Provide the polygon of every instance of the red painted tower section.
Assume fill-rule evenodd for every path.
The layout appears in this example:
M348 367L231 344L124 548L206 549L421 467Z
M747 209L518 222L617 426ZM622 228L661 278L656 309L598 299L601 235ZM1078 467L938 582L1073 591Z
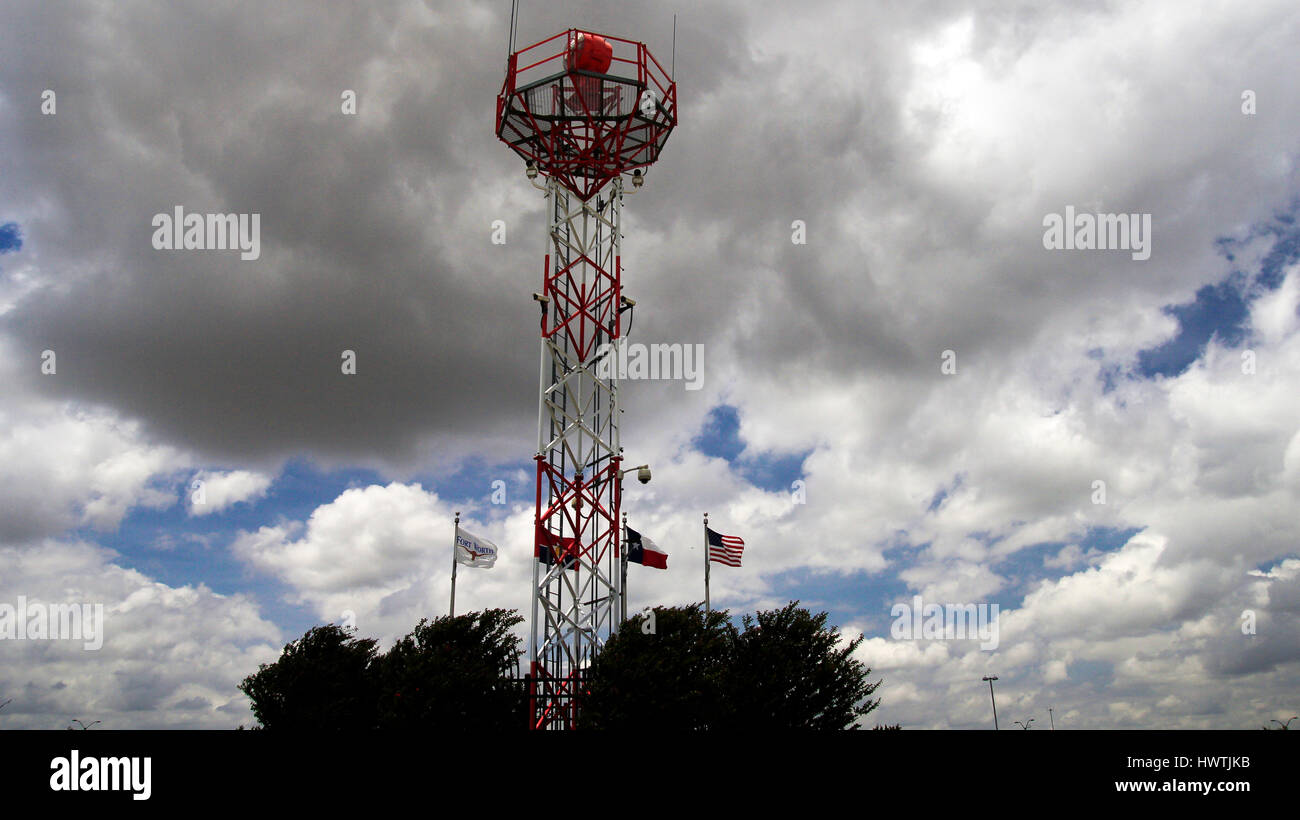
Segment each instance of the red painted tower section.
M622 470L617 379L598 373L597 365L623 339L622 313L630 307L622 292L621 213L623 200L640 186L677 122L676 85L643 43L572 29L509 55L506 78L497 101L496 134L526 161L528 176L547 195L548 231L541 292L534 295L542 307L535 541L532 584L530 726L539 729L573 728L580 707L584 669L618 627L621 609L620 522ZM624 177L630 173L632 187L625 191Z

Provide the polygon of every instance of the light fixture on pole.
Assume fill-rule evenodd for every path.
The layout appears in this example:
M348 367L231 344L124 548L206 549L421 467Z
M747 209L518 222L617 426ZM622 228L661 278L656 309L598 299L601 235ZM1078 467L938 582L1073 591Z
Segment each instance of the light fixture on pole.
M641 484L648 484L651 479L651 472L648 463L634 468L623 469L619 471L620 482L626 474L634 470L637 471L637 477Z
M993 681L999 680L997 676L985 676L981 679L989 683L991 702L992 702L993 714L995 725L995 731L998 730L998 724L996 710L996 704L993 687Z

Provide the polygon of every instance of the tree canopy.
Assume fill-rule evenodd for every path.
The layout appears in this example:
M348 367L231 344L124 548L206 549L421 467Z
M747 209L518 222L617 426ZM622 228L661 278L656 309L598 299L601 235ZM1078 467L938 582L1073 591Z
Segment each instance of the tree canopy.
M517 661L522 652L519 639L511 630L523 620L514 610L492 609L483 612L421 621L411 633L396 642L376 663L380 692L379 727L461 730L503 730L523 728L527 725L526 696L515 675Z
M523 620L514 610L492 609L458 616L423 620L385 653L378 654L375 640L355 637L355 630L332 624L310 629L301 639L287 644L280 658L244 679L239 688L251 699L253 714L264 729L354 730L380 728L407 728L461 730L523 728L526 724L526 698L515 671L521 643L511 630Z
M642 614L629 619L596 657L589 670L586 692L579 711L579 726L589 728L651 729L671 731L705 729L717 725L729 708L726 681L736 642L736 631L723 611L704 612L698 603L689 607L654 608L654 635L644 631L649 616Z
M840 729L854 727L858 719L875 709L880 702L869 697L881 684L867 680L871 670L852 656L864 638L843 641L835 627L827 627L827 613L812 614L795 601L780 609L743 616L743 630L732 625L726 612L704 612L700 605L654 609L654 633L643 631L646 614L629 620L592 663L579 720L587 728L732 729Z
M812 614L795 601L780 609L743 616L744 629L737 638L732 669L734 708L733 718L740 727L792 729L843 729L854 725L857 719L873 710L880 702L868 698L881 684L867 681L870 670L852 654L864 639L861 635L849 642L842 641L837 628L827 626L828 613Z
M781 608L743 616L739 629L725 610L705 612L700 604L657 608L629 619L587 668L577 721L580 728L650 730L855 729L857 721L880 703L870 697L881 683L867 680L871 670L852 656L864 638L844 640L825 613L813 614L795 601ZM356 637L355 630L332 624L314 628L286 646L280 658L245 678L238 688L251 699L253 713L263 728L277 730L432 729L450 731L508 731L528 726L526 682L517 675L522 643L514 630L523 620L515 610L491 609L423 621L381 654L374 639Z
M281 730L348 730L369 729L375 725L377 693L372 667L376 656L376 640L355 637L355 631L330 624L312 628L301 638L286 645L280 658L272 664L262 664L257 672L245 678L238 688L251 699L253 714L263 728Z

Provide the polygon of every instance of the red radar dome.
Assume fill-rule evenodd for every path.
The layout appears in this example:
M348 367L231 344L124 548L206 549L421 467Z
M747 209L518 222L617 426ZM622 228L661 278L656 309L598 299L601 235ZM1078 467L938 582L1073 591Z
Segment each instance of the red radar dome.
M668 136L677 124L676 84L643 43L610 35L599 35L574 28L564 31L509 55L506 74L497 102L496 135L529 164L530 172L554 179L585 202L619 175L647 168L657 161Z
M596 73L608 73L612 60L613 47L601 36L579 31L570 41L569 51L566 57L566 68L570 70L574 69Z

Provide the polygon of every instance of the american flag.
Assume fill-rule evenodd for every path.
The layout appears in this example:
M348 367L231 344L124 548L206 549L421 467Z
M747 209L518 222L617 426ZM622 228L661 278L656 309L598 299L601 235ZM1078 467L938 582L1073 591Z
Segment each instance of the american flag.
M744 545L743 539L733 536L722 535L706 527L706 532L709 549L709 561L720 563L734 567L740 567Z

